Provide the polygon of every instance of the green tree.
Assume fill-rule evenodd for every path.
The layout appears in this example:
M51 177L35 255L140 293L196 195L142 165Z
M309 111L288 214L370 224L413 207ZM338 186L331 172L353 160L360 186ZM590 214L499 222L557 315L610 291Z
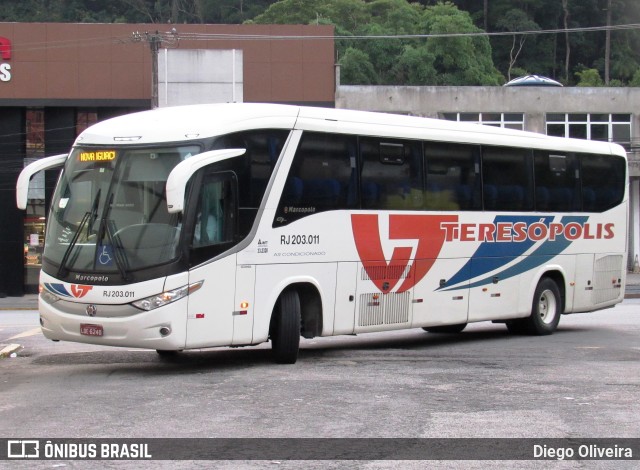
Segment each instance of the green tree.
M497 22L497 26L506 31L512 32L535 31L540 30L539 25L530 19L525 11L518 9L511 9ZM535 36L531 36L522 34L512 36L512 42L509 51L509 64L507 72L507 80L511 80L512 76L512 70L522 51L527 39L531 37L530 42L535 40Z
M640 87L640 69L638 69L634 74L632 78L629 83L629 86L636 87Z
M473 24L469 14L461 11L451 3L447 2L428 7L425 12L425 25L430 34L453 34L448 37L432 37L427 43L427 49L434 57L434 66L438 74L436 85L498 85L505 80L493 65L491 54L491 47L487 38L483 36L476 36L456 35L462 33L476 33L482 31Z
M401 55L392 69L392 73L396 83L401 83L405 85L415 85L413 86L435 84L437 81L437 73L433 65L435 57L424 47L415 47L411 45L406 45Z
M576 76L578 77L578 81L577 86L582 87L599 87L604 85L604 82L600 76L598 70L594 69L586 69L581 71L576 72Z
M335 0L321 1L281 0L268 8L265 12L254 19L255 23L303 23L326 22L334 25L341 35L362 38L357 40L342 39L337 42L338 55L343 62L341 83L362 83L366 81L382 84L469 85L499 85L504 79L492 64L490 44L486 37L400 38L396 36L448 33L471 33L482 32L473 23L468 13L460 11L453 3L439 3L427 7L402 0L376 0L368 2L361 0ZM358 74L353 70L358 64L366 68ZM361 50L365 55L356 55L354 50ZM375 80L370 76L372 68L375 73Z
M377 84L377 75L367 54L361 50L349 47L339 61L341 68L340 74L342 82L354 85L372 85Z
M253 18L253 22L265 24L308 24L313 21L320 19L324 2L320 0L281 0L270 5L265 12Z

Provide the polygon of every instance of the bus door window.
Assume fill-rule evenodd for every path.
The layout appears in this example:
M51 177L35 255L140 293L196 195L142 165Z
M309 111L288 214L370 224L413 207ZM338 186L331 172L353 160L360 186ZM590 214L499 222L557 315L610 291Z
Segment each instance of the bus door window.
M236 234L236 203L235 176L230 173L217 174L205 176L198 198L192 242L193 248L198 248L234 242Z

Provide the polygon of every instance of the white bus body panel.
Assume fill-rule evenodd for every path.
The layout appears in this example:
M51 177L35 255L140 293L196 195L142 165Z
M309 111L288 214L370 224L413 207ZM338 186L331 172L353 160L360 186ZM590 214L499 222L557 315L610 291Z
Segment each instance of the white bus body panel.
M458 259L437 259L433 266L438 269L432 269L425 277L423 281L414 287L415 297L413 307L413 318L412 327L425 327L467 323L468 319L469 291L465 284L459 289L452 291L445 291L439 290L440 285L452 277L460 268L461 264Z
M41 273L41 282L49 291L53 291L62 299L51 304L39 298L39 308L43 334L50 339L103 345L172 350L184 348L186 335L187 299L185 298L151 311L144 311L132 306L130 302L163 292L165 285L165 277L126 286L93 286L86 284L62 283L45 273ZM102 326L104 331L103 336L87 336L80 333L80 324L97 324ZM93 304L97 310L96 316L87 316L86 307ZM159 333L162 327L170 328L171 334L165 337ZM176 276L186 281L186 274Z
M204 280L202 287L195 292L188 296L188 312L186 345L188 349L195 348L231 345L233 341L234 327L235 296L236 280L236 255L231 255L192 269L189 274L190 283Z
M344 334L353 334L355 327L355 293L357 289L357 275L360 263L352 262L339 262L337 265L337 278L334 325L333 334L337 335Z
M238 265L236 271L236 281L235 298L233 316L234 321L233 330L233 345L246 345L253 343L253 332L256 307L255 300L255 291L256 269L256 265Z

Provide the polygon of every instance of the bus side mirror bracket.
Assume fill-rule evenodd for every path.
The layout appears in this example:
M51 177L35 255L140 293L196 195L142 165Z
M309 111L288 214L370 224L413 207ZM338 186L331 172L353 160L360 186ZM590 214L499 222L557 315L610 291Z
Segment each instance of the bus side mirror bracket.
M178 213L184 211L184 202L186 185L192 175L200 169L212 163L239 156L245 153L247 149L223 149L205 152L192 156L179 163L170 173L167 179L166 186L166 190L167 208L169 213Z
M32 176L40 171L62 166L68 157L68 154L62 154L40 159L26 166L21 172L18 178L16 186L16 204L19 209L26 209L28 201L28 195L29 183Z

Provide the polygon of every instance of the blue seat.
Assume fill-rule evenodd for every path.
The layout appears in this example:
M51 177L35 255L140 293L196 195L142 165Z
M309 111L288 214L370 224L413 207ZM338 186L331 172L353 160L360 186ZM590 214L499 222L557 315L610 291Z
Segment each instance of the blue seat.
M322 206L331 206L336 204L339 199L341 191L340 183L334 179L311 179L304 181L304 199L305 203L310 203Z
M366 182L362 184L361 192L362 204L363 208L378 208L380 200L380 189L378 184L371 182Z

